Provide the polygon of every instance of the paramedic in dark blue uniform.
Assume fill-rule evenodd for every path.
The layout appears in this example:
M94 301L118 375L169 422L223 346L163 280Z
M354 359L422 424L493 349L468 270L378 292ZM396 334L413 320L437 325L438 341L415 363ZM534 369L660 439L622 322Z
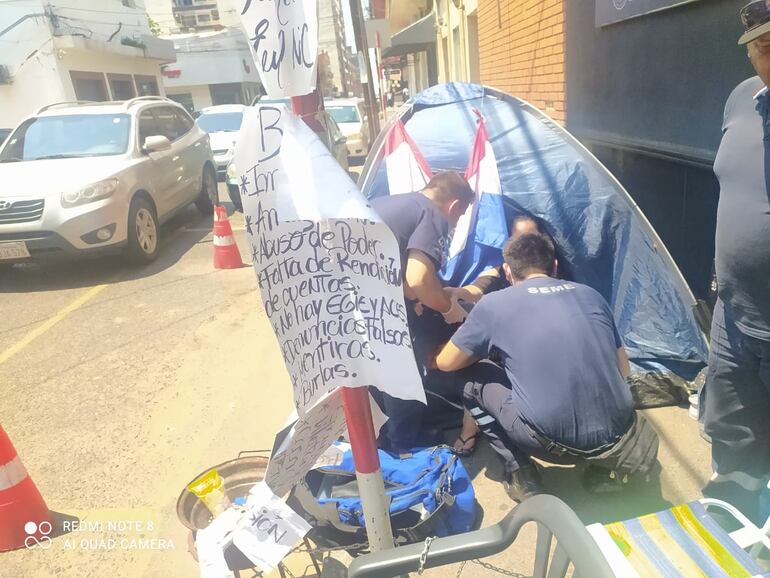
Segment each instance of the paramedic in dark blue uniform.
M541 491L540 478L530 456L557 463L572 462L579 457L598 456L616 444L630 429L636 420L630 390L625 380L629 372L629 364L608 305L599 293L588 286L552 278L556 265L554 245L548 236L536 232L510 238L503 250L505 275L513 286L485 296L473 309L463 325L436 357L436 367L443 371L455 371L467 368L469 379L464 392L467 415L461 435L466 439L480 430L488 436L493 447L505 460L507 492L517 501ZM486 359L493 352L499 354L503 368ZM653 449L657 453L657 437Z
M372 206L396 237L400 252L408 320L416 361L422 377L427 373L426 363L442 340L441 334L449 325L461 322L466 316L465 310L445 292L437 273L442 268L449 243L449 232L474 199L474 192L459 173L450 171L438 174L432 178L423 191L377 198L372 201ZM400 400L381 393L383 409L389 418L381 444L388 449L396 451L407 450L419 445L424 406L418 402Z
M715 305L711 331L711 346L703 407L706 432L711 436L714 475L704 490L704 495L728 501L755 522L765 522L760 517L759 497L770 476L770 188L770 98L767 87L770 82L770 10L765 0L750 3L740 11L745 32L738 43L748 45L748 55L758 75L743 82L731 94L726 104L722 128L723 134L714 167L720 186L716 233L716 269L719 297Z

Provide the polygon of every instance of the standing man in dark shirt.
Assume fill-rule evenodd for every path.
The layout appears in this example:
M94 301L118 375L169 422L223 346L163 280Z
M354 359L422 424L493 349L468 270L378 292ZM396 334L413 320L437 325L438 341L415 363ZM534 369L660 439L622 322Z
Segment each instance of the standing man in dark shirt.
M770 82L770 10L765 0L747 4L740 13L745 32L738 43L748 45L748 55L758 75L743 82L731 94L726 104L722 129L723 134L714 169L720 185L716 238L716 267L719 297L715 306L711 332L711 346L704 404L705 430L712 438L712 454L715 471L703 494L711 497L725 499L755 521L759 521L759 494L770 473L770 188L770 98L767 87Z
M468 367L464 398L468 412L461 436L467 439L480 429L505 461L506 488L511 498L518 501L541 490L540 478L531 456L558 463L597 459L605 466L608 478L623 478L627 460L647 473L657 454L657 436L634 411L630 390L624 379L629 374L629 364L608 305L599 293L587 286L550 277L556 266L554 245L549 237L535 232L510 238L503 251L505 275L513 286L487 295L476 305L463 325L435 358L436 367L443 371L457 371ZM503 368L486 360L494 350L501 357ZM609 475L616 470L620 476Z
M422 192L380 197L372 201L372 206L396 237L400 252L408 320L416 360L422 376L426 374L426 362L437 346L435 328L437 320L442 326L461 322L466 316L465 310L445 292L437 273L443 265L449 242L449 233L474 199L474 192L459 173L452 171L436 174ZM383 408L389 419L385 427L385 446L396 451L413 448L418 441L424 406L418 402L400 400L382 393Z

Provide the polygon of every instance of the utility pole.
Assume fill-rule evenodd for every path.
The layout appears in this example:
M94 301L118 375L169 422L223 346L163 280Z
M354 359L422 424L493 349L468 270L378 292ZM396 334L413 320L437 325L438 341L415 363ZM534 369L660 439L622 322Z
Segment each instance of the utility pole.
M369 118L370 143L374 141L380 130L379 108L376 103L377 99L374 90L373 78L368 44L361 5L361 0L349 0L350 8L355 40L358 51L362 53L365 65L367 77L367 89L365 94L367 111Z

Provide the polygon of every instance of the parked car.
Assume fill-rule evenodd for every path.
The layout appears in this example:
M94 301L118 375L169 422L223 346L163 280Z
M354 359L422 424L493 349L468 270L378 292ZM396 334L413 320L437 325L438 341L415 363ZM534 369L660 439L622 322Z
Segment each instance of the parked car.
M346 145L346 138L331 114L327 110L322 110L316 115L317 121L314 130L321 140L330 151L339 164L347 171L349 167L349 157ZM242 205L240 195L238 170L231 161L226 170L226 179L229 197L237 210L242 211ZM254 100L252 105L275 104L284 104L291 110L291 99L271 99L263 97Z
M160 97L139 97L125 102L88 103L61 103L45 106L21 123L12 133L0 152L0 263L68 254L81 254L122 251L133 263L151 262L158 254L161 223L192 202L204 214L212 214L217 185L215 168L208 138L181 105Z
M205 132L209 134L210 142L217 170L218 181L226 181L226 169L233 157L234 147L241 124L246 106L242 105L217 105L202 109L196 120L199 127Z
M12 131L12 129L6 129L0 128L0 148L4 142L10 134Z
M325 107L334 119L345 137L349 156L354 157L365 157L368 153L370 145L369 138L369 129L367 117L362 99L333 99L325 102Z

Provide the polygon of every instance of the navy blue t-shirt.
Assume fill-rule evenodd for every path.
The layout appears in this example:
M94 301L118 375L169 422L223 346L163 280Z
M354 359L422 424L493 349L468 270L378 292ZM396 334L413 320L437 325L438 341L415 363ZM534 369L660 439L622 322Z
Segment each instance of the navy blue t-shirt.
M511 401L531 427L552 440L580 450L591 450L612 442L627 431L633 417L633 403L629 387L621 376L617 363L617 349L622 345L609 306L598 292L585 285L544 277L537 277L483 297L451 340L456 346L477 358L487 358L494 350L499 356L512 385Z
M443 266L449 241L449 222L434 203L420 192L378 197L372 201L372 206L396 237L401 255L402 271L405 271L408 250L419 250L431 259L438 271Z
M716 232L716 267L719 295L729 316L743 333L759 339L770 340L770 191L767 184L770 179L770 97L766 94L756 94L765 86L757 76L739 84L730 96L725 108L722 140L716 158L714 170L720 184Z

